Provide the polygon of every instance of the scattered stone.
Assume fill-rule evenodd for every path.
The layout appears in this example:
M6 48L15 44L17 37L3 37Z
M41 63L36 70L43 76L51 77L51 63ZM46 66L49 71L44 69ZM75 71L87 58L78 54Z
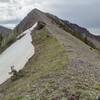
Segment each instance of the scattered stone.
M20 78L21 77L23 77L23 74L21 70L20 70L18 73L16 69L14 69L14 66L11 66L11 72L8 73L12 75L11 78L11 80L14 81Z
M45 27L46 24L44 22L40 21L38 21L38 27L37 25L36 29L39 30Z
M72 94L68 99L69 100L79 100L79 95Z
M98 95L97 100L100 100L100 96L99 97Z

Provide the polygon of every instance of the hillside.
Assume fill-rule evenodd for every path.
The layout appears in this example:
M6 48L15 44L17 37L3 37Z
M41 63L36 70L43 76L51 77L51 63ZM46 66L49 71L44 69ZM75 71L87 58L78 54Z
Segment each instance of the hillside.
M38 27L31 33L33 41L32 42L35 47L35 54L28 62L25 66L20 72L24 75L18 79L14 81L11 80L11 79L0 86L0 100L67 100L73 93L76 97L80 96L80 100L96 100L96 97L100 95L100 52L88 45L83 42L79 39L72 35L69 31L71 29L68 29L68 32L66 31L58 24L53 20L42 12L36 9L31 12L19 23L13 31L19 34L32 26L34 23L39 22ZM41 29L41 23L43 27ZM62 22L62 21L60 23L64 24ZM60 20L56 21L59 22Z
M12 30L2 26L0 26L0 35L2 35L4 37L8 36L11 32L12 34Z
M2 52L14 42L15 38L14 33L13 35L12 30L2 26L0 26L0 54Z
M91 33L85 28L78 25L65 20L63 20L54 15L53 15L49 13L45 13L47 17L48 17L53 20L51 21L54 23L67 32L68 32L82 41L93 48L95 48L99 50L100 48L100 36L93 35L92 33Z
M77 32L79 36L75 35L76 36L79 38L81 38L81 40L82 40L86 43L89 45L90 45L95 48L100 49L100 36L93 35L93 34L89 32L86 28L80 27L79 25L71 23L72 22L67 21L63 21L67 27L71 28L73 31L74 33L75 31L77 35ZM84 41L84 40L85 40L86 41Z

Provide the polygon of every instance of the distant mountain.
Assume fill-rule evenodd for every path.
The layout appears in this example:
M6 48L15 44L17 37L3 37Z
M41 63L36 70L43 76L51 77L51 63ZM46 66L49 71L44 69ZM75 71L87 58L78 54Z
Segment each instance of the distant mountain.
M11 32L12 34L12 30L2 26L0 26L0 35L1 33L3 37L5 37L9 35Z
M68 21L63 20L63 21L67 27L71 28L73 31L73 32L77 33L75 35L77 36L78 33L79 37L80 37L84 40L85 39L87 39L87 42L92 42L90 43L94 45L94 47L100 48L100 36L98 36L94 35L87 30L87 29L80 26L76 24L74 24Z
M80 33L81 34L85 37L85 36L89 37L93 39L95 39L99 41L100 41L100 36L98 36L94 35L87 30L87 29L76 24L74 24L68 21L64 20L63 22L64 22L66 26L70 27L72 29L76 32Z
M85 28L78 25L65 20L63 20L54 15L50 14L51 13L46 13L46 15L53 20L52 22L56 23L56 24L60 26L58 27L60 27L66 31L70 33L84 42L94 48L100 49L100 36L93 35L92 33L91 33Z

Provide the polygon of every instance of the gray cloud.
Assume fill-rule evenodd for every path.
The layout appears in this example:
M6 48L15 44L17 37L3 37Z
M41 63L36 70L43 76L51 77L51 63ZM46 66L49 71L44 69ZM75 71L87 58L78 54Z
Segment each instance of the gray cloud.
M3 15L1 16L0 17L0 24L5 24L5 25L9 23L10 24L15 24L15 25L19 23L19 21L23 19L29 11L30 11L34 8L37 8L46 12L49 12L54 14L60 17L61 18L65 19L78 24L82 26L86 27L93 30L95 29L99 29L100 27L100 12L99 14L100 6L100 0L19 0L21 1L17 0L0 0L0 15ZM6 2L4 3L1 2ZM95 30L94 32L96 32Z
M0 2L10 2L10 0L0 0Z
M9 24L7 23L12 24L16 24L21 21L19 20L21 19L16 19L12 20L0 21L1 24Z

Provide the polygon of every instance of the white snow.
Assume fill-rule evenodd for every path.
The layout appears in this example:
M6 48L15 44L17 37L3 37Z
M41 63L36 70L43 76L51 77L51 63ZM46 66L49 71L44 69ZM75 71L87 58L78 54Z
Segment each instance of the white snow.
M14 65L16 67L14 67L17 71L23 68L24 66L28 61L34 54L35 52L35 48L31 42L32 42L31 31L35 29L34 28L38 25L37 24L36 22L33 26L21 34L25 34L22 38L18 40L14 43L8 48L0 55L0 84L7 80L9 78L10 78L9 72L12 70L10 69L12 65L13 66Z
M35 30L35 27L39 24L36 22L33 26L19 35L16 37L19 38L24 35L28 33L30 33L30 30L31 32L34 28Z

